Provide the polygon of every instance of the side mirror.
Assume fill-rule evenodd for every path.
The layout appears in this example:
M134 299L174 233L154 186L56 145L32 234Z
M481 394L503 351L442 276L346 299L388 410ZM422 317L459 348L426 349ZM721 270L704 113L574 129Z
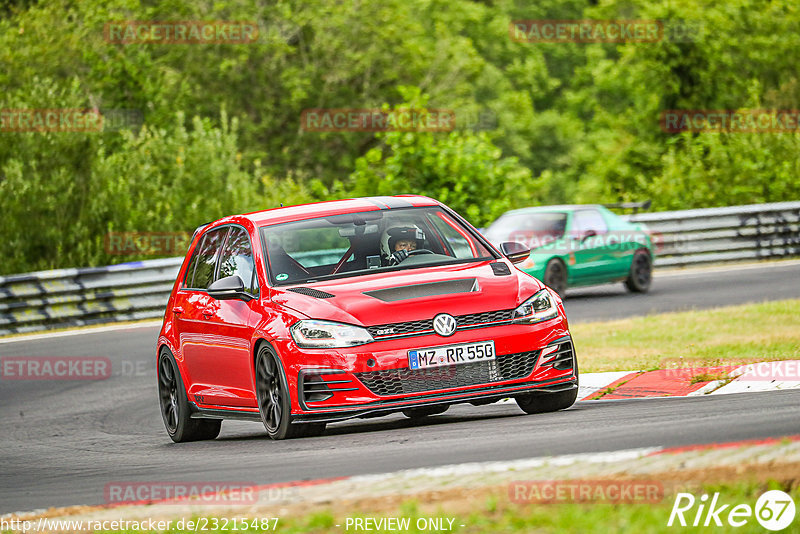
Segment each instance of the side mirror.
M530 249L524 245L518 242L504 242L500 244L500 250L504 256L508 258L514 264L522 262L530 256Z
M231 300L235 299L247 301L251 300L253 297L245 292L244 288L244 284L241 278L237 275L232 275L215 281L208 287L207 291L210 296L219 300Z

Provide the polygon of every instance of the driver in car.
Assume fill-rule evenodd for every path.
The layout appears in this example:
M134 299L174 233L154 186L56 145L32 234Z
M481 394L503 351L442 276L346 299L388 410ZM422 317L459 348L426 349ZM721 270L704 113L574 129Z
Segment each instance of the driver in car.
M383 249L384 258L389 265L397 265L406 259L415 250L422 248L425 238L424 232L415 226L403 226L388 229L384 234L381 245Z

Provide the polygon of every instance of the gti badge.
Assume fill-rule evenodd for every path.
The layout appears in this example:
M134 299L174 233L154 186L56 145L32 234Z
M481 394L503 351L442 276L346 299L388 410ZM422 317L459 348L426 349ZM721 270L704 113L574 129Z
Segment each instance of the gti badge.
M433 320L433 327L435 332L439 335L445 337L452 336L455 332L457 325L455 318L447 313L442 313L435 316Z

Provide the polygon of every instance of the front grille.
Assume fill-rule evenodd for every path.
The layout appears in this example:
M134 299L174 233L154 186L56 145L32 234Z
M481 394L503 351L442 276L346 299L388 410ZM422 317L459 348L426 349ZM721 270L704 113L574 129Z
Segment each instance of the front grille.
M374 395L385 396L414 393L476 385L515 379L524 378L532 373L539 355L539 350L515 354L498 356L496 360L414 370L408 368L356 373L355 375Z
M433 318L425 320L420 320L371 326L367 327L368 330L373 337L377 339L383 339L398 336L423 333L433 330ZM467 326L512 321L514 310L500 310L494 311L455 316L457 324L457 330Z
M370 333L374 337L401 335L429 330L433 329L432 323L433 323L432 319L428 320L420 320L400 323L388 324L373 326L367 328ZM391 334L381 334L380 332L388 331L386 330L391 330Z
M499 369L500 380L506 380L525 377L531 374L535 367L540 351L527 352L497 357L497 362Z
M499 310L501 311L486 312L457 316L456 318L458 326L486 323L509 321L513 318L514 310Z

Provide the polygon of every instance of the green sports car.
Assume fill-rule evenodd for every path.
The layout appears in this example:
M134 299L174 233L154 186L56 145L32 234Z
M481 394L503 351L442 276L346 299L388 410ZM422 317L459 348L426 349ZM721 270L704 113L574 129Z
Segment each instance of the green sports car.
M582 286L622 281L631 292L647 292L651 284L654 249L649 231L642 223L630 223L601 205L562 205L525 208L506 212L490 225L484 232L489 241L498 246L504 242L519 242L531 249L530 256L517 266L542 281L561 295L569 287Z

